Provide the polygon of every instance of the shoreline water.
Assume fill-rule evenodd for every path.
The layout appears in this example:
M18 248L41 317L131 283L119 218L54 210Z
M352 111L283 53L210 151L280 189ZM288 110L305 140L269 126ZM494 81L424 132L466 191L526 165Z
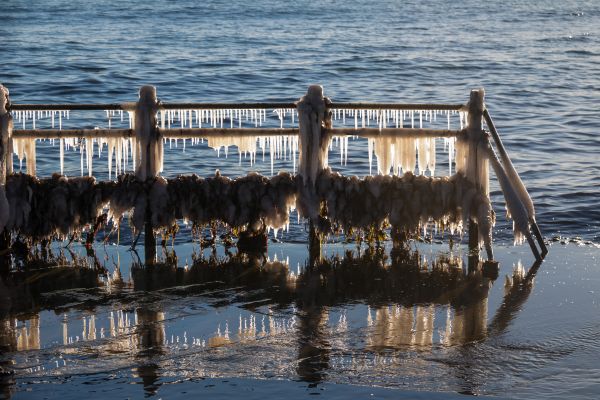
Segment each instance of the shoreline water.
M96 288L50 291L37 299L50 308L12 315L17 323L13 331L20 351L4 353L2 365L16 368L12 390L17 390L17 397L54 387L57 396L64 394L53 382L91 383L83 386L94 396L94 382L105 382L98 393L127 382L138 382L143 386L131 393L161 394L162 388L175 398L180 391L208 391L207 385L216 385L215 393L231 390L222 379L259 379L240 384L258 392L270 390L274 380L290 380L281 386L312 386L342 396L349 387L329 384L352 384L400 389L392 394L411 399L414 390L426 393L446 391L510 397L584 397L595 390L590 374L600 373L596 368L589 369L584 379L574 381L571 371L574 365L592 364L597 354L592 344L600 324L596 317L600 299L594 283L600 275L596 264L600 250L591 246L553 245L531 284L518 288L513 271L534 260L525 247L495 246L501 272L496 280L468 273L465 259L458 275L411 275L409 265L384 262L382 270L362 258L356 269L342 263L332 270L324 269L313 282L310 271L296 270L293 263L305 256L304 244L274 243L269 250L270 259L289 259L288 266L278 263L256 268L247 263L240 268L224 265L202 275L192 267L150 271L126 269L127 260L121 258L121 283ZM421 265L428 271L453 271L446 246L419 244ZM549 376L563 376L560 396L553 392L559 383L547 380ZM182 381L214 377L216 382L186 384ZM344 245L331 245L326 254L344 253ZM433 261L436 257L449 264L436 267ZM464 368L471 371L465 376L455 375ZM264 271L262 275L249 276L250 271ZM506 286L506 277L511 277L512 286ZM459 395L440 394L443 399ZM186 249L178 248L178 254L185 255ZM455 257L464 258L456 248ZM384 390L377 395L393 395Z

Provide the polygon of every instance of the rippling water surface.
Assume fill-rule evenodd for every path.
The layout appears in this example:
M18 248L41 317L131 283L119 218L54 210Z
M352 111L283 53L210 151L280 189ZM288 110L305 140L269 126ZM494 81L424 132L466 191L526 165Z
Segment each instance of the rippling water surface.
M485 87L487 105L516 166L534 199L541 229L546 236L578 237L599 244L600 214L597 201L600 184L600 7L598 1L466 2L335 1L281 2L260 0L197 2L120 1L78 2L56 0L4 1L0 27L0 82L10 88L13 103L108 102L134 101L140 85L153 84L164 102L296 101L311 83L321 83L333 101L428 102L465 103L472 88ZM294 269L303 263L303 247L288 242L304 241L302 229L296 228L269 252L292 260L284 274L271 271L255 282L233 267L229 276L190 277L178 271L142 277L130 267L131 259L123 251L101 250L100 262L113 273L116 265L123 266L124 285L98 285L96 273L79 272L71 287L39 287L24 277L7 277L2 284L2 366L17 371L5 393L32 387L37 395L61 382L96 384L107 391L120 382L141 382L147 393L179 395L174 382L212 377L243 377L368 385L415 390L501 395L585 397L598 390L597 350L592 343L599 330L597 253L593 246L552 247L549 260L543 264L534 285L505 295L501 280L495 283L482 277L443 278L440 288L430 288L433 281L395 275L366 266L374 275L338 278L339 286L321 276ZM221 159L205 145L167 150L165 175L184 173L213 174L217 167L230 175L240 175L251 168L245 159L239 166L237 156ZM369 168L365 142L351 140L348 166L331 165L346 174L366 175ZM498 246L511 242L510 225L503 216L503 200L492 177L493 200L499 216L495 234ZM48 176L58 170L58 148L45 143L38 146L38 174ZM501 279L520 258L528 260L527 248L500 248ZM421 293L366 284L373 278L426 286ZM249 339L237 332L253 321L259 334L265 318L267 334ZM65 167L71 175L79 175L79 155L73 154ZM191 252L186 236L178 249L181 266ZM208 343L209 339L223 337L228 328L232 343ZM269 174L270 164L259 161L254 169ZM94 317L96 336L89 338L90 318ZM291 169L290 162L278 161L275 169ZM289 286L291 271L302 284ZM329 291L324 299L314 287ZM258 284L263 277L274 285ZM108 317L116 324L112 335ZM171 284L152 284L172 278Z

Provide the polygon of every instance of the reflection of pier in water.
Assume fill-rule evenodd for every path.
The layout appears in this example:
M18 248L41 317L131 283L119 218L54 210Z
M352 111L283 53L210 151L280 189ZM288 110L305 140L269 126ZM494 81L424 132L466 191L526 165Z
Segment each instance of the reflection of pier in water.
M284 337L296 344L296 373L306 381L317 382L324 379L337 352L344 349L351 335L363 335L362 350L376 354L405 349L424 351L436 346L453 346L481 340L505 331L531 292L531 283L537 269L533 267L526 277L516 274L505 294L504 301L488 325L488 291L494 281L478 270L467 272L462 268L462 259L444 256L427 262L417 254L394 254L390 257L378 252L368 251L359 257L332 258L294 274L285 263L240 254L219 262L200 258L190 267L180 268L170 262L147 267L133 266L129 284L112 284L98 268L59 268L18 272L2 277L3 290L13 301L4 305L0 312L0 347L8 352L40 348L39 312L47 308L64 315L62 322L62 344L67 347L78 341L89 341L102 354L128 353L134 357L133 374L141 378L147 391L155 391L160 372L160 356L167 354L173 346L199 349L226 346L244 346L269 337ZM224 320L203 338L177 336L167 328L169 302L195 296L212 299L220 306L237 303L249 313L238 321ZM367 304L363 322L357 329L338 311L350 304ZM259 311L260 307L295 308L292 318L281 318ZM77 317L67 316L74 311Z

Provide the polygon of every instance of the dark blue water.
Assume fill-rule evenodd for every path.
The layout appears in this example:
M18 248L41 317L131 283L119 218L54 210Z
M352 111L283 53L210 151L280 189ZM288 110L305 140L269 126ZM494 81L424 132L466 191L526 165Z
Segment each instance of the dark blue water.
M321 83L333 101L426 102L466 103L470 89L485 87L487 105L514 162L534 200L541 229L546 237L563 236L600 243L600 134L600 1L460 2L438 1L338 1L282 2L262 0L198 2L120 1L76 2L55 0L3 1L0 17L0 82L10 88L13 103L110 102L135 101L141 84L154 84L164 102L296 101L311 83ZM78 275L72 289L6 297L11 283L0 288L1 367L16 370L14 381L0 396L44 397L48 392L67 399L85 391L98 396L186 396L181 392L218 387L220 396L240 395L233 383L201 382L205 378L243 377L269 380L269 385L238 383L248 392L262 387L271 397L282 397L294 384L272 389L274 380L303 381L304 394L325 391L342 396L349 390L313 385L323 383L354 384L424 392L444 392L530 398L592 398L598 391L599 275L596 246L555 245L532 286L504 292L502 277L511 274L514 263L532 258L527 247L506 248L501 245L511 242L510 225L503 216L503 201L492 174L492 196L499 217L495 233L502 278L495 283L482 280L476 288L449 289L428 298L428 281L415 283L427 287L410 298L392 290L390 297L375 284L383 278L339 282L301 271L305 248L297 244L272 245L268 254L291 259L286 276L302 276L307 286L288 288L293 285L230 278L175 280L170 274L138 276L130 270L132 255L112 245L99 250L101 262L111 272L121 270L123 281L104 281L98 290L96 276ZM234 176L249 170L249 163L238 165L237 155L221 159L205 144L191 148L166 150L165 175L184 173L213 174L216 167ZM331 165L344 173L369 174L365 142L351 140L348 166L338 166L334 149ZM270 334L253 341L238 334L239 318L252 318L275 318ZM432 331L432 343L403 343L399 309L414 313L413 336ZM38 144L38 173L45 177L58 170L58 147ZM192 339L220 337L228 325L233 341L226 346L193 344ZM123 331L110 335L110 312L131 318L131 324L119 324ZM79 176L79 153L68 155L67 173ZM85 339L82 329L94 317L99 336ZM186 237L177 249L182 265L192 246ZM22 284L33 293L44 274ZM259 158L255 169L268 174L271 166ZM449 321L462 321L455 336L448 332ZM291 163L280 161L275 169L291 169ZM106 172L105 162L96 163L100 176ZM319 282L332 292L310 289ZM275 280L278 271L268 270L265 276ZM409 397L414 394L400 391L393 395ZM283 241L294 242L294 232Z

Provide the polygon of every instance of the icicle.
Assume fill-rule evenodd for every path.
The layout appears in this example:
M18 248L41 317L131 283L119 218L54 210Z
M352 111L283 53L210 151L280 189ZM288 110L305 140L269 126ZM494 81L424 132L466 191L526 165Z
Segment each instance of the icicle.
M436 138L429 138L429 151L428 166L429 171L430 169L431 176L434 176L436 164Z
M374 144L374 140L372 139L367 139L368 143L368 153L369 171L369 175L372 175L372 156Z
M61 175L64 175L64 139L61 138L59 142L60 151L59 149L60 157L60 171Z
M418 158L418 162L419 174L424 175L426 170L429 163L429 138L417 138Z
M391 143L392 139L385 137L380 137L376 139L371 139L373 144L371 146L375 153L377 158L378 164L378 173L384 175L388 175L394 163L394 145ZM370 170L371 173L371 167Z
M448 146L448 151L449 171L449 175L452 175L452 163L454 158L455 146L456 138L448 138L446 139L445 139Z
M93 139L91 138L87 138L85 139L86 149L86 160L88 172L88 176L93 176L92 173L93 152Z
M84 166L84 147L82 142L81 141L79 145L80 155L80 162L81 176L83 176Z

